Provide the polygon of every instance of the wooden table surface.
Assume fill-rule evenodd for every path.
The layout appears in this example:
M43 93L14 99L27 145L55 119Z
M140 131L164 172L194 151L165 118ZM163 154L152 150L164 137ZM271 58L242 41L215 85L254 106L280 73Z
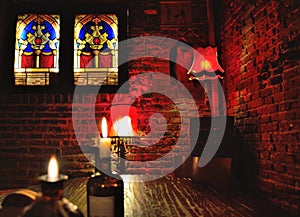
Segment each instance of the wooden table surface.
M200 183L196 183L187 178L165 177L151 181L145 182L133 182L140 177L134 176L124 177L124 193L125 215L127 217L175 217L179 216L196 217L259 217L269 217L267 216L278 217L289 216L282 213L261 199L251 197L235 190L219 191L209 186ZM64 191L64 196L79 207L86 217L86 189L87 177L83 178L70 179L65 182ZM32 190L39 191L39 186L31 187Z
M140 177L132 176L124 177L124 193L125 217L178 217L185 216L198 217L202 216L207 217L227 217L231 216L238 217L260 217L277 216L283 217L284 215L261 199L251 197L234 190L220 192L213 188L203 184L194 182L190 179L186 178L166 177L151 181L145 182L131 182ZM87 178L81 178L79 179L70 180L66 184L64 193L67 198L78 206L86 217L86 186Z

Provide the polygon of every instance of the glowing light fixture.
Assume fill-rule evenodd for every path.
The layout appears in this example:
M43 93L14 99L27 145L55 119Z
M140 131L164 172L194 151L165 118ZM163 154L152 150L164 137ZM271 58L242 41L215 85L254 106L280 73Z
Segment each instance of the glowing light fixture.
M217 47L213 47L209 46L205 48L200 47L195 50L194 54L193 63L190 69L187 74L191 75L190 76L189 79L191 80L195 79L199 80L212 79L219 78L223 79L224 75L223 74L224 71L220 65L218 61L217 54Z

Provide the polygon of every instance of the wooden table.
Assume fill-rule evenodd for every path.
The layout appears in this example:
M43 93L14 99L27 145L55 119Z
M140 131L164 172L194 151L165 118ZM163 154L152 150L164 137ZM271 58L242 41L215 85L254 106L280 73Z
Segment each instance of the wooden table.
M285 215L261 199L251 197L234 190L223 191L219 191L209 186L200 183L196 183L187 178L165 177L156 180L145 182L128 182L135 180L140 177L134 176L124 176L124 180L125 187L124 192L125 202L125 217L178 217L176 216L198 217L202 216L207 217L227 217L231 216L238 217L257 217L264 216L283 217ZM83 178L70 179L65 182L64 192L64 196L79 207L86 217L86 189L87 177ZM34 186L30 188L39 192L39 186Z
M190 179L185 178L165 177L156 180L145 182L132 182L140 177L134 176L123 176L124 180L125 214L126 217L178 217L176 216L198 217L202 216L207 217L225 217L229 216L240 217L277 216L283 217L284 215L261 199L251 197L234 190L226 191L219 191L209 186L194 182ZM67 198L78 206L86 216L86 186L87 178L81 178L79 179L69 180L66 184L64 193Z

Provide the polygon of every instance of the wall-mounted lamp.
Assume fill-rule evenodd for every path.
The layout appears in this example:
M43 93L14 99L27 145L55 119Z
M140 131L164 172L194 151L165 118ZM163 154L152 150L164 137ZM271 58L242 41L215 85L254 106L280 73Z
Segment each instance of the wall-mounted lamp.
M223 79L224 77L224 71L220 65L218 61L217 54L217 47L213 47L209 46L205 48L200 47L194 50L193 62L191 67L187 73L189 75L190 75L189 79L192 80L194 79L199 80L209 80L219 78Z

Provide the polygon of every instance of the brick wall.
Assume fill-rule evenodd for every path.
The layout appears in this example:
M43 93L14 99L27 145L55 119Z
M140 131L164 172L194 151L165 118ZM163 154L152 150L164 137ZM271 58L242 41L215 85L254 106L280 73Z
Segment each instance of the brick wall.
M227 100L228 114L235 117L235 125L241 131L244 141L241 147L239 174L243 186L258 188L266 193L269 199L275 203L292 212L296 212L299 208L300 169L299 116L299 63L295 54L299 49L299 29L297 1L235 1L223 0L224 16L221 33L221 64L226 74L223 84ZM36 178L44 173L50 152L54 154L57 148L61 148L63 155L63 171L68 174L79 175L90 173L93 169L79 147L73 130L72 113L73 94L10 94L0 93L0 135L1 141L0 188L12 188L36 184ZM191 0L193 25L188 28L178 26L166 27L160 26L160 6L158 0L130 1L129 33L131 37L151 35L164 36L177 39L184 36L195 46L200 45L204 46L208 44L205 1ZM141 134L149 133L149 115L159 111L168 121L167 133L152 150L138 149L132 159L155 159L160 152L166 153L178 139L178 112L176 106L166 97L156 94L144 94L135 101L139 113L138 129ZM159 72L168 73L169 66L167 61L155 58L144 58L129 62L129 72L130 78L142 73ZM93 97L97 97L95 111L95 116L98 121L104 116L109 117L109 107L115 94L101 94L97 95L74 96L92 105ZM193 84L187 84L197 104L199 116L209 115L209 110L205 102L202 88ZM189 102L182 98L175 103L185 106L183 126L189 129ZM154 172L164 172L157 165L149 163L148 168L134 168L135 173ZM85 121L86 145L92 145L94 136L89 130L89 116ZM137 93L145 87L145 83L133 79L130 84L131 91ZM190 143L188 134L184 143ZM172 166L172 159L165 163ZM1 18L0 25L6 26ZM177 90L169 89L175 95ZM131 51L139 50L138 46ZM86 115L82 110L82 118ZM0 38L4 36L1 31Z
M36 183L37 177L45 172L46 165L50 154L55 154L57 148L63 147L64 157L69 158L75 163L69 169L85 169L86 165L77 163L82 157L78 156L76 160L70 155L80 152L79 147L76 147L76 141L75 136L72 130L72 123L71 102L72 98L68 95L44 95L40 94L34 95L23 94L9 95L2 94L0 108L1 126L1 154L0 152L1 163L1 188L11 188Z
M222 29L221 48L222 52L221 57L222 65L226 72L224 83L227 100L228 114L234 116L236 127L240 129L244 139L243 155L241 161L240 176L244 179L243 186L256 187L265 192L272 202L292 212L299 214L300 198L300 148L299 127L300 129L299 90L300 79L299 72L299 60L296 56L296 52L299 52L299 1L236 1L224 0L224 20Z
M93 171L93 167L81 151L73 129L72 109L73 93L63 93L10 94L3 92L0 96L0 146L1 150L0 155L1 162L0 167L0 189L22 187L37 183L37 177L46 172L49 155L55 153L57 148L61 149L63 158L61 168L64 173L73 177L89 174ZM202 115L209 114L208 105L204 104L204 94L201 86L190 83L185 86L190 89L199 109L195 111L190 110L190 102L184 98L180 98L174 103L186 109L183 112L184 120L180 122L178 114L178 109L169 98L158 94L148 94L142 95L134 102L138 109L138 127L139 133L144 135L149 132L149 115L159 112L167 119L167 130L163 137L154 147L147 149L138 149L130 158L146 160L153 159L171 150L178 139L180 126L189 129L189 122L192 112ZM176 26L160 28L160 8L159 1L130 1L130 14L129 27L130 37L151 35L164 36L177 39L183 36L193 43L207 44L205 34L207 27L206 13L197 13L205 8L205 1L192 1L191 10L195 11L193 18L195 22L188 31L185 27ZM143 73L149 73L149 79L154 79L149 72L156 72L169 73L169 61L155 58L144 58L129 62L129 74L130 78ZM87 106L93 106L92 102L96 97L95 116L98 124L103 116L109 117L109 108L115 94L100 94L96 96L89 94L84 96L80 95L74 95L75 102L85 102ZM82 110L78 115L83 118L82 125L84 129L85 145L93 145L96 136L91 129L91 117L88 117L86 111ZM160 173L164 172L160 166L173 166L173 159L169 158L164 165L157 165L149 161L147 168L136 168L130 170L135 173ZM130 83L130 92L139 94L147 85L147 81L136 80L132 79ZM189 135L181 135L185 137L182 145L177 147L177 151L184 152L188 150L189 142ZM168 81L159 81L163 87L164 83L170 88L171 95L175 96L181 90L173 89ZM140 46L132 47L132 52L139 51ZM202 31L202 39L197 38L195 33L200 34ZM159 125L164 122L163 118L157 120ZM154 128L154 133L159 132L161 128ZM121 93L116 96L122 98ZM167 54L170 50L164 50ZM174 45L170 44L170 48Z

